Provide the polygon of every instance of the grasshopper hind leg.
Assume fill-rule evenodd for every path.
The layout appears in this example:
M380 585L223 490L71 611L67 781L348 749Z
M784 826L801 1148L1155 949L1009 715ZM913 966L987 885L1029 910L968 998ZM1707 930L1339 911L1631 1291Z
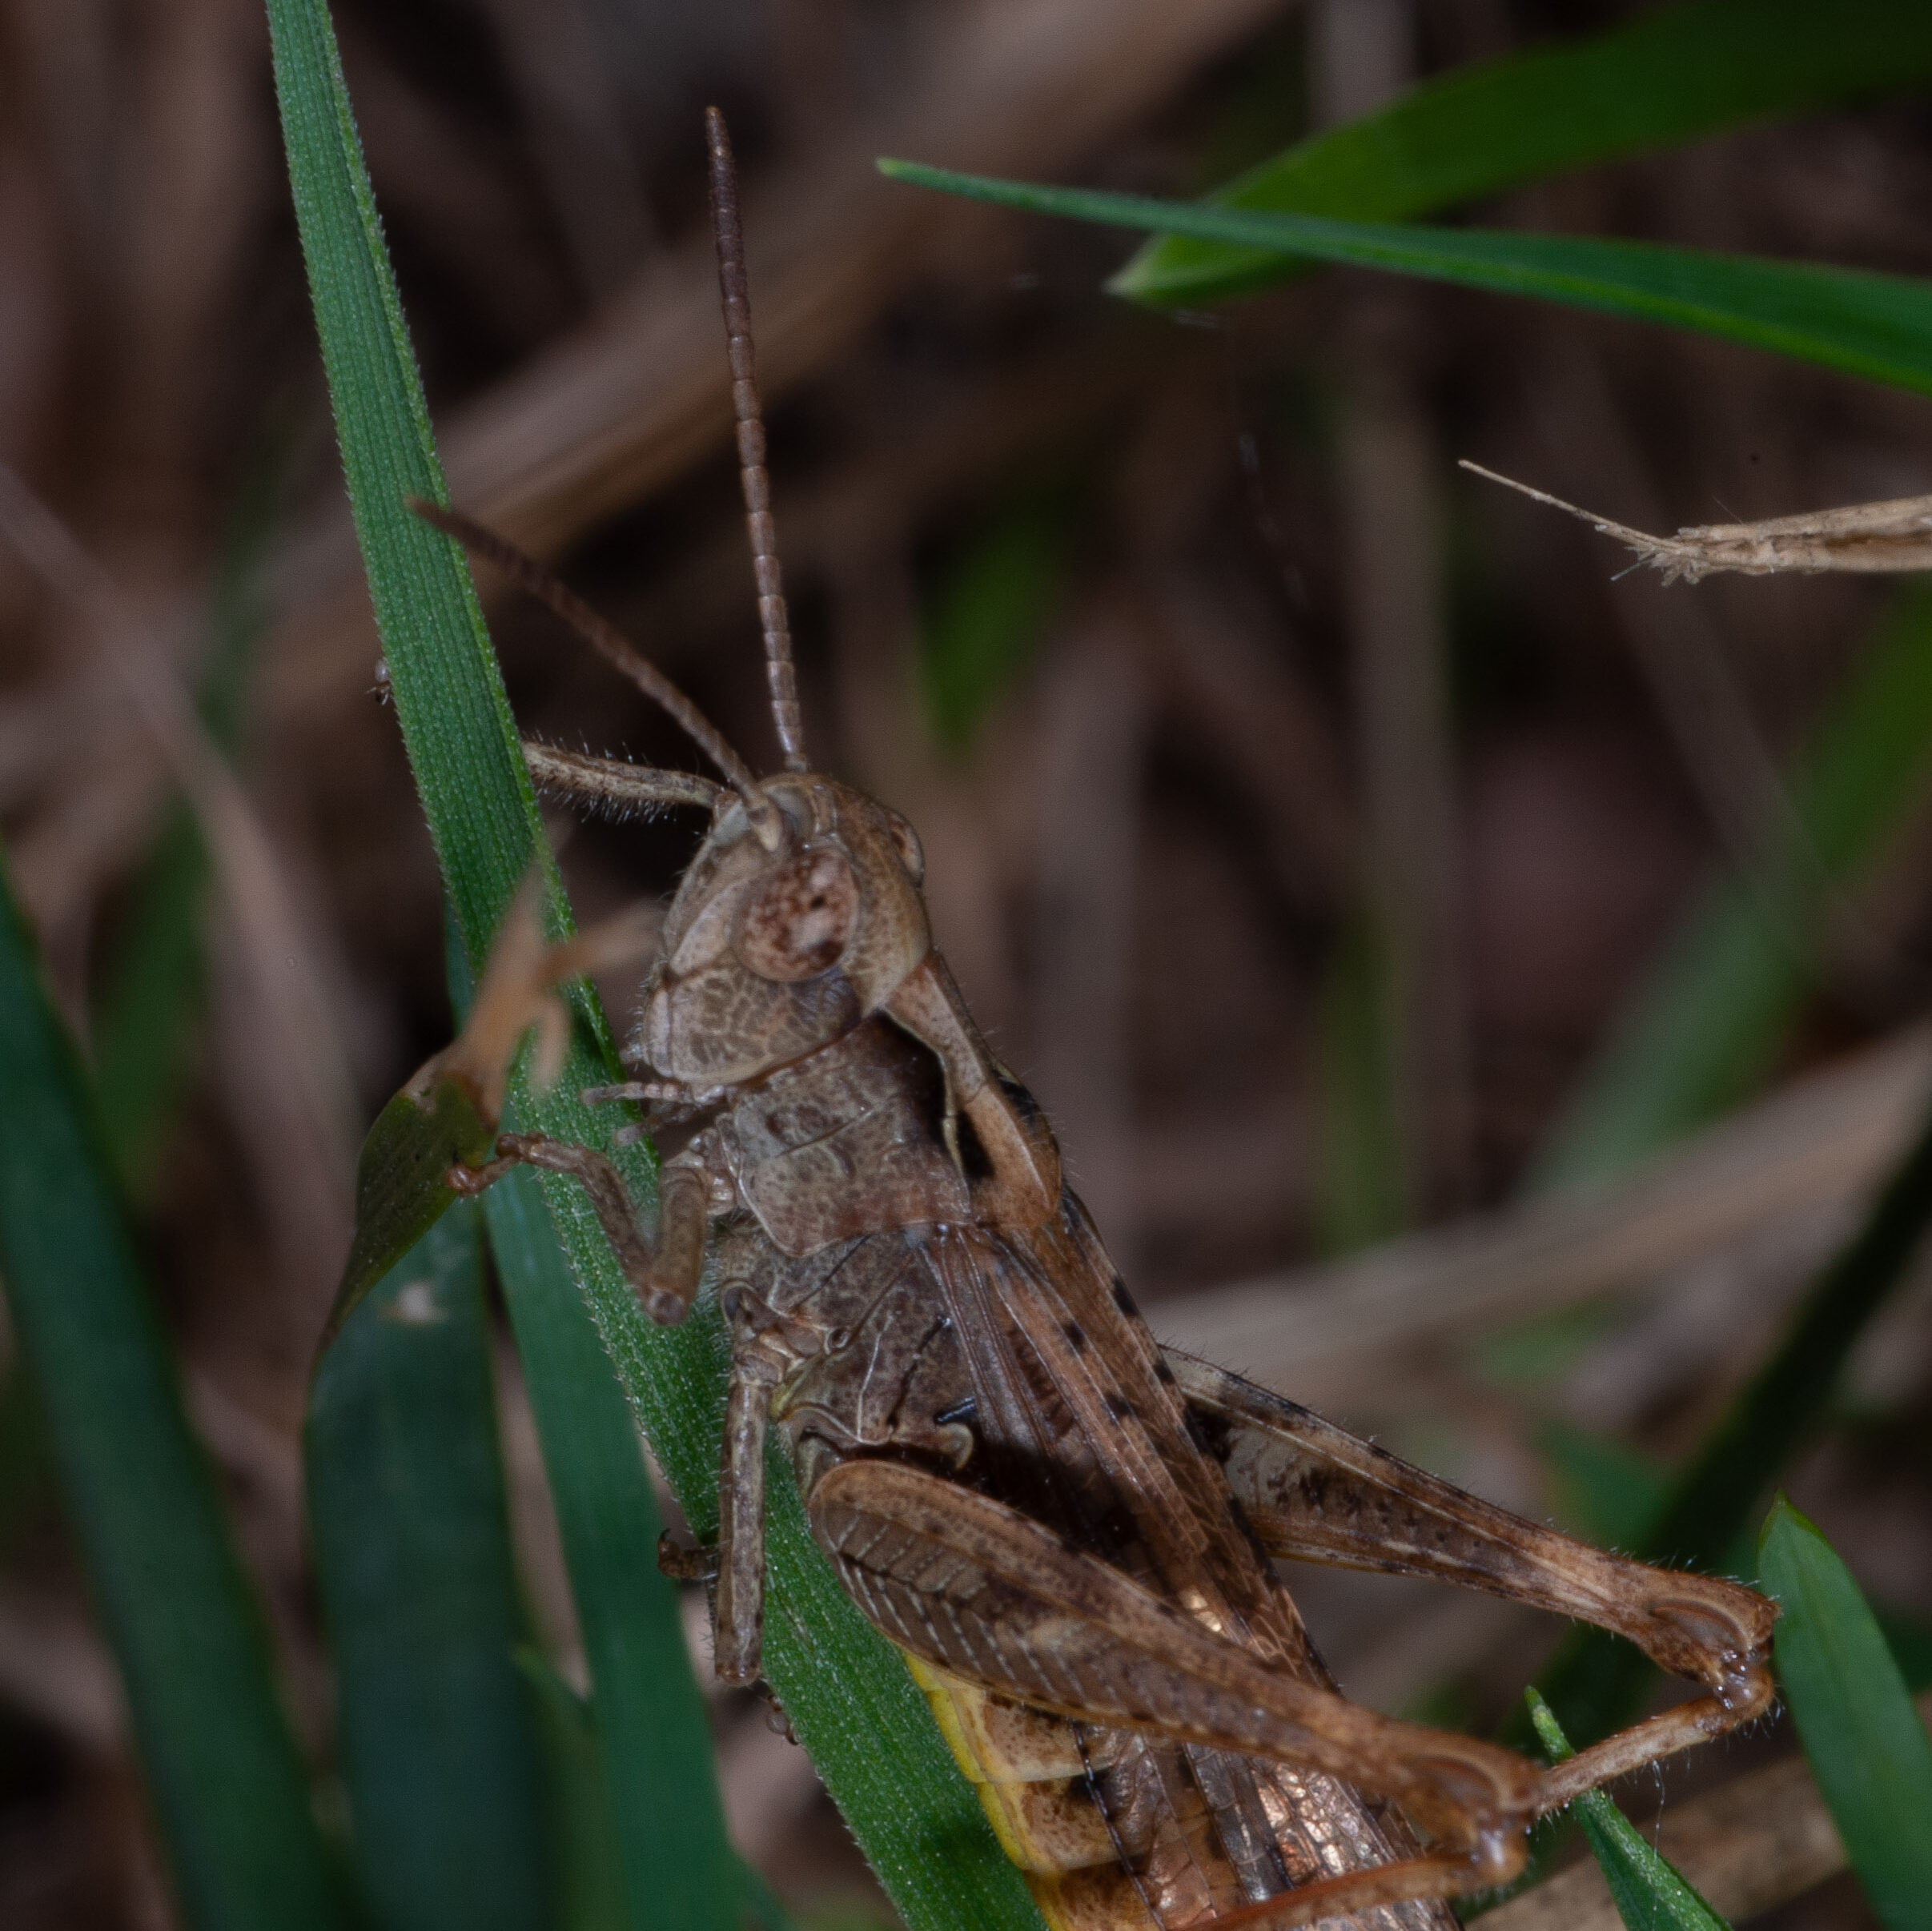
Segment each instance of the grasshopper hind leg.
M1717 1736L1766 1711L1775 1695L1768 1658L1776 1607L1755 1592L1717 1577L1665 1570L1598 1549L1481 1500L1239 1378L1170 1351L1171 1370L1251 1528L1270 1556L1432 1579L1573 1617L1625 1636L1662 1668L1701 1684L1707 1693L1604 1740L1544 1772L1536 1807L1540 1813L1559 1809L1585 1790L1649 1762Z

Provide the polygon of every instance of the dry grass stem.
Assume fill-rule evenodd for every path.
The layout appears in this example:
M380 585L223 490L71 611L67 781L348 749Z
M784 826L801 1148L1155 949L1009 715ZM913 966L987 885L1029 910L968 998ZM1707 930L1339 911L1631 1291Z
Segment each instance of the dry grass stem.
M1206 1359L1239 1363L1243 1372L1318 1407L1373 1379L1379 1362L1433 1340L1469 1335L1631 1287L1742 1241L1767 1225L1862 1196L1898 1155L1932 1097L1932 1033L1918 1029L1794 1084L1653 1162L1626 1182L1603 1193L1540 1200L1393 1242L1332 1266L1276 1275L1156 1304L1151 1313L1163 1337Z
M1750 575L1828 572L1898 573L1932 570L1932 496L1918 496L1852 505L1753 522L1682 527L1672 536L1652 536L1464 460L1459 467L1581 520L1637 552L1640 561L1661 570L1667 583L1697 582L1707 575L1727 572Z

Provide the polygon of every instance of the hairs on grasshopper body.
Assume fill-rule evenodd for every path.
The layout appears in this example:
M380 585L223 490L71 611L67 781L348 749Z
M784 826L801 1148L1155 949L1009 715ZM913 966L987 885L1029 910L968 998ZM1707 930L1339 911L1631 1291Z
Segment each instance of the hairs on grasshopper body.
M424 504L420 512L547 602L681 724L723 781L528 746L544 789L608 805L693 806L709 821L665 917L631 1056L645 1077L586 1097L642 1100L689 1135L661 1172L657 1225L648 1234L605 1154L537 1134L505 1134L452 1182L476 1191L518 1162L576 1176L650 1317L679 1320L712 1267L733 1343L717 1548L669 1554L672 1568L713 1579L719 1673L744 1683L759 1673L765 1437L781 1431L816 1537L859 1608L902 1652L1055 1931L1279 1931L1322 1919L1388 1931L1448 1931L1448 1898L1508 1881L1522 1865L1527 1825L1598 1782L1727 1729L1769 1707L1771 1604L1747 1588L1609 1556L1484 1503L1233 1375L1160 1349L1062 1174L1055 1138L1032 1098L988 1050L930 937L917 834L890 809L810 767L805 754L769 502L733 165L721 118L708 116L714 215L746 509L782 771L761 779L679 692L551 575L469 519ZM1546 1769L1491 1744L1381 1717L1336 1692L1270 1563L1280 1556L1432 1577L1523 1600L1617 1631L1701 1689L1693 1700Z

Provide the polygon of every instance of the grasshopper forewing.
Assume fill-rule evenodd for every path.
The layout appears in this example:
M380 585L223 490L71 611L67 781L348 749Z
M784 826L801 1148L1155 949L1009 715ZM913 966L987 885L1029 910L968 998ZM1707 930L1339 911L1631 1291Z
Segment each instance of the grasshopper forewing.
M536 1135L504 1135L491 1165L455 1176L473 1189L519 1160L579 1177L648 1312L677 1320L711 1267L733 1343L720 1546L710 1557L720 1673L746 1682L759 1672L764 1439L781 1430L817 1540L859 1608L906 1656L956 1754L1055 1931L1279 1931L1319 1919L1388 1931L1450 1931L1446 1898L1505 1881L1522 1866L1526 1825L1595 1782L1727 1728L1768 1707L1771 1604L1744 1588L1608 1556L1479 1501L1231 1375L1161 1351L1062 1173L1055 1140L1031 1097L990 1054L930 938L917 836L890 809L806 765L769 509L729 151L716 112L709 117L715 212L745 485L783 773L760 781L685 701L541 570L460 517L424 512L520 576L683 720L725 783L530 748L549 788L598 800L708 805L710 825L669 909L632 1056L649 1077L600 1095L645 1099L685 1142L662 1169L657 1225L648 1236L602 1154ZM1278 1555L1437 1578L1524 1600L1621 1632L1703 1694L1548 1771L1494 1744L1388 1719L1347 1701L1328 1680L1270 1560Z

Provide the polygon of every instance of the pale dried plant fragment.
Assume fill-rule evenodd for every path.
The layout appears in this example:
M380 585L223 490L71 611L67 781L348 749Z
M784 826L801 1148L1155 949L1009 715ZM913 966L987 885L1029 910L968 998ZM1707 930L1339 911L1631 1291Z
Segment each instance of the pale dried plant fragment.
M1641 561L1661 571L1667 583L1697 580L1721 571L1755 575L1846 572L1893 573L1932 570L1932 496L1920 496L1845 506L1755 522L1684 527L1670 536L1645 533L1465 460L1459 467L1567 513L1628 546Z
M656 905L645 903L560 943L547 943L541 929L544 876L534 864L526 873L493 944L468 1022L456 1040L428 1064L412 1086L442 1074L465 1077L480 1100L484 1116L492 1125L501 1117L509 1066L524 1034L534 1025L538 1033L531 1075L540 1090L553 1084L567 1048L570 1014L556 988L572 978L637 963L655 949L659 919Z

